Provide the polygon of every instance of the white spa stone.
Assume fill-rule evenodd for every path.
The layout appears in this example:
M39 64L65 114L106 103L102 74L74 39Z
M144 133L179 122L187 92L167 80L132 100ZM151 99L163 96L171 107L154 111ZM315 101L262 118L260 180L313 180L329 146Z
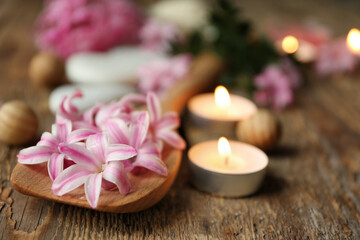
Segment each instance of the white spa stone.
M78 107L79 111L83 111L93 106L95 103L100 102L105 103L118 98L128 93L134 92L137 90L134 86L123 84L67 84L69 85L64 85L57 88L52 92L49 98L49 105L51 112L55 113L61 101L65 95L70 96L76 89L80 89L83 93L83 97L74 99L73 104Z
M150 51L136 47L126 46L128 47L118 47L104 53L86 52L74 54L66 61L66 74L70 82L79 83L103 83L126 82L135 82L137 70L141 65L157 60L166 59L165 54Z

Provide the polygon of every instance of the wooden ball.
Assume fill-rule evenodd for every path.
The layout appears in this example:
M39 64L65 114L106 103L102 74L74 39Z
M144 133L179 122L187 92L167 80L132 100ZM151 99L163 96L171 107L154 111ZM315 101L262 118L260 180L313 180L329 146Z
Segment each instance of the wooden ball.
M29 66L29 76L33 83L40 85L50 86L59 84L63 81L64 77L65 70L64 69L64 65L63 61L53 54L49 52L40 52L31 59Z
M244 121L240 121L237 125L236 134L239 140L250 144L258 147L264 150L269 150L275 147L280 139L281 135L281 127L280 123L276 118L271 112L267 110L262 109L257 111L254 115Z
M0 141L5 143L14 145L23 144L29 141L35 137L37 131L38 125L38 120L34 112L25 102L15 100L6 103L0 106Z

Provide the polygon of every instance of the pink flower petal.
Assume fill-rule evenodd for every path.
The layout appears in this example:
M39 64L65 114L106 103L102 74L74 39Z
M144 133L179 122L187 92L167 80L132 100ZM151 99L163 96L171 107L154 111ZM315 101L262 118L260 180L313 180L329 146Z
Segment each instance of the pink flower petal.
M106 129L108 133L110 138L110 142L114 143L125 144L129 144L130 132L130 130L128 126L123 120L119 119L110 119L104 124L104 128Z
M160 153L156 147L156 145L152 143L148 143L144 145L143 145L139 151L139 154L150 154L159 155Z
M93 172L87 169L84 169L84 167L76 164L69 167L60 173L54 181L52 186L52 190L55 195L61 196L71 191L84 184L87 179Z
M112 144L107 148L106 161L116 161L129 159L135 156L136 156L137 152L136 149L135 149L131 146L123 144Z
M126 195L130 190L131 186L127 176L124 170L124 166L123 166L122 162L116 161L112 162L109 162L106 166L103 173L103 178L110 182L114 183L117 187L122 195Z
M161 139L157 139L155 143L156 147L159 152L162 152L164 145L163 141Z
M102 126L104 123L105 122L111 118L117 117L123 112L124 112L126 107L122 104L119 104L119 102L113 102L109 104L102 107L98 112L95 117L95 122L97 126Z
M92 125L84 121L77 121L72 123L73 127L73 132L74 130L83 129L91 129L95 131L99 131L99 129L95 126Z
M119 102L119 104L126 106L128 106L135 103L145 104L146 103L146 99L144 95L140 94L131 93L133 94L128 94L123 97L122 98Z
M171 45L170 42L174 42L174 41L182 39L184 37L179 30L174 24L167 22L162 22L156 19L150 18L144 25L141 29L139 34L142 41L142 47L143 47L149 50L156 51L160 51L165 52L170 49Z
M145 111L143 111L138 114L138 115L136 124L131 125L130 128L130 145L134 146L136 148L140 147L144 141L148 132L149 124L149 114Z
M172 129L178 128L180 125L180 119L177 113L175 112L168 112L166 113L165 113L160 121L156 124L156 128L159 129L165 128Z
M72 101L76 98L81 98L83 95L81 90L80 89L76 89L70 97L66 97L68 98L64 101L64 107L67 112L71 112L73 113L78 112L78 108L72 104Z
M73 121L77 121L81 120L81 116L78 112L78 109L72 103L73 99L76 98L82 97L82 93L78 88L70 97L66 96L64 96L58 109L57 108L56 123L62 123L67 120Z
M133 164L134 167L143 167L159 174L159 175L166 176L167 176L167 168L165 164L160 158L158 155L152 154L138 154L134 163Z
M91 135L97 134L95 133L98 132L92 129L79 129L70 133L67 140L68 143L74 143L85 140L87 138Z
M155 93L151 92L149 92L146 99L148 110L149 108L150 120L151 122L155 122L159 120L161 117L161 107L160 102L158 98Z
M157 133L157 137L163 140L174 148L182 150L185 149L186 145L186 143L177 132L173 131L167 131L166 129L163 131L158 131Z
M138 70L138 76L139 80L138 87L140 91L144 93L153 92L161 96L169 89L174 86L177 81L181 81L188 72L190 68L191 64L191 56L187 54L183 54L166 60L160 60L156 61L140 66ZM151 118L151 121L156 121L157 119L154 115L154 118Z
M101 160L97 159L90 151L83 146L76 144L60 144L59 147L59 151L64 154L68 158L78 164L80 164L90 170L97 171L101 166L103 164Z
M64 122L66 123L57 123L52 125L52 134L61 142L66 142L67 140L68 135L71 133L72 129L72 123L69 121Z
M85 112L83 115L84 121L89 124L95 126L95 117L96 115L99 111L103 105L98 103L96 105L91 108L86 111Z
M63 154L59 154L56 153L52 154L48 162L48 173L51 180L54 181L59 174L63 171L64 163L64 156Z
M43 146L34 146L21 150L17 156L18 158L18 162L22 164L37 164L41 163L46 162L49 160L51 155L52 155L53 151L51 148Z
M103 134L102 133L98 133L88 137L86 141L86 147L95 157L97 159L101 161L101 165L105 163L104 158L105 160L105 148L107 148L107 140Z
M59 142L52 134L48 132L44 132L41 137L40 141L37 144L37 146L41 146L48 147L52 149L54 149L54 151L57 151L58 144Z
M100 194L102 182L102 173L97 173L99 174L91 174L87 179L85 182L85 192L86 198L88 202L92 208L96 208L97 206Z

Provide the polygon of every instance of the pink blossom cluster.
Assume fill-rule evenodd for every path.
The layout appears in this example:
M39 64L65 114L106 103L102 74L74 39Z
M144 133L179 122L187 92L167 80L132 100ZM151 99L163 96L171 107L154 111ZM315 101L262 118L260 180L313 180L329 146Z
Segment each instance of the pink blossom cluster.
M164 22L156 19L149 18L146 22L141 29L139 34L141 42L141 46L146 49L153 51L166 52L170 50L170 42L180 41L184 39L185 37L180 31L174 24L168 22Z
M300 42L304 41L310 43L316 47L317 47L329 41L330 41L332 34L331 30L327 27L314 22L302 24L280 24L269 21L271 23L267 26L267 30L270 38L274 41L278 41L289 35L296 37Z
M155 92L159 95L162 95L165 91L169 89L179 80L185 76L188 72L190 68L192 61L192 57L188 54L183 54L178 56L177 56L170 59L158 60L142 66L138 69L139 85L138 84L139 90L143 93L151 92Z
M144 16L137 6L130 1L126 0L50 0L44 11L37 20L36 27L35 36L37 43L41 49L52 51L62 58L66 58L74 53L84 51L104 51L118 44L124 44L137 43L139 39L139 31L143 24L144 20Z
M358 60L356 55L349 50L346 42L346 38L340 38L323 44L319 47L317 59L315 63L315 70L319 75L324 76L332 74L339 74L345 72L352 72L355 68Z
M300 86L301 82L301 78L300 74L296 68L291 62L288 58L284 58L279 64L273 64L268 66L258 75L254 79L254 83L258 90L254 94L254 98L257 103L261 105L266 105L270 106L275 109L281 109L286 107L292 104L294 99L294 90Z
M53 181L52 190L55 195L61 196L83 185L87 201L92 208L96 208L99 199L101 188L108 189L117 188L121 194L125 195L130 191L131 187L128 177L129 173L141 168L147 169L163 176L167 176L167 167L160 157L165 142L175 149L185 149L185 142L176 131L180 123L177 113L169 112L162 115L159 99L154 93L150 92L146 95L132 94L125 96L119 101L106 104L98 104L81 114L72 103L73 99L82 96L81 91L76 91L71 97L64 97L57 112L56 121L52 126L52 131L43 133L39 142L34 146L21 150L18 156L18 162L24 164L34 164L47 163L49 177ZM134 104L146 104L147 110L134 110Z
M269 36L275 41L282 40L286 35L291 35L297 38L300 42L299 51L304 43L310 44L314 49L310 51L315 51L314 64L316 73L321 76L327 76L333 74L347 73L354 71L358 60L358 57L349 50L346 42L346 38L333 38L331 30L325 26L312 23L311 24L299 25L288 25L275 27L272 25L268 27Z

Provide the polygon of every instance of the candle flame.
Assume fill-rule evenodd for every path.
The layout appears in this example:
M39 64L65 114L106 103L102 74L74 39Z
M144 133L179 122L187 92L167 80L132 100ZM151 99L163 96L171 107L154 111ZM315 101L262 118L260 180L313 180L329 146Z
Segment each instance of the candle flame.
M350 30L347 36L347 45L350 50L355 53L356 53L360 52L360 30L355 28L354 28Z
M289 36L284 37L282 41L282 48L285 53L290 54L294 53L298 50L299 46L299 42L298 39L291 35L287 35Z
M218 151L221 156L226 158L230 156L231 152L231 150L230 145L228 141L225 137L221 137L218 141Z
M228 107L230 104L231 103L230 96L227 90L224 86L217 86L215 90L215 100L216 106L223 108Z

